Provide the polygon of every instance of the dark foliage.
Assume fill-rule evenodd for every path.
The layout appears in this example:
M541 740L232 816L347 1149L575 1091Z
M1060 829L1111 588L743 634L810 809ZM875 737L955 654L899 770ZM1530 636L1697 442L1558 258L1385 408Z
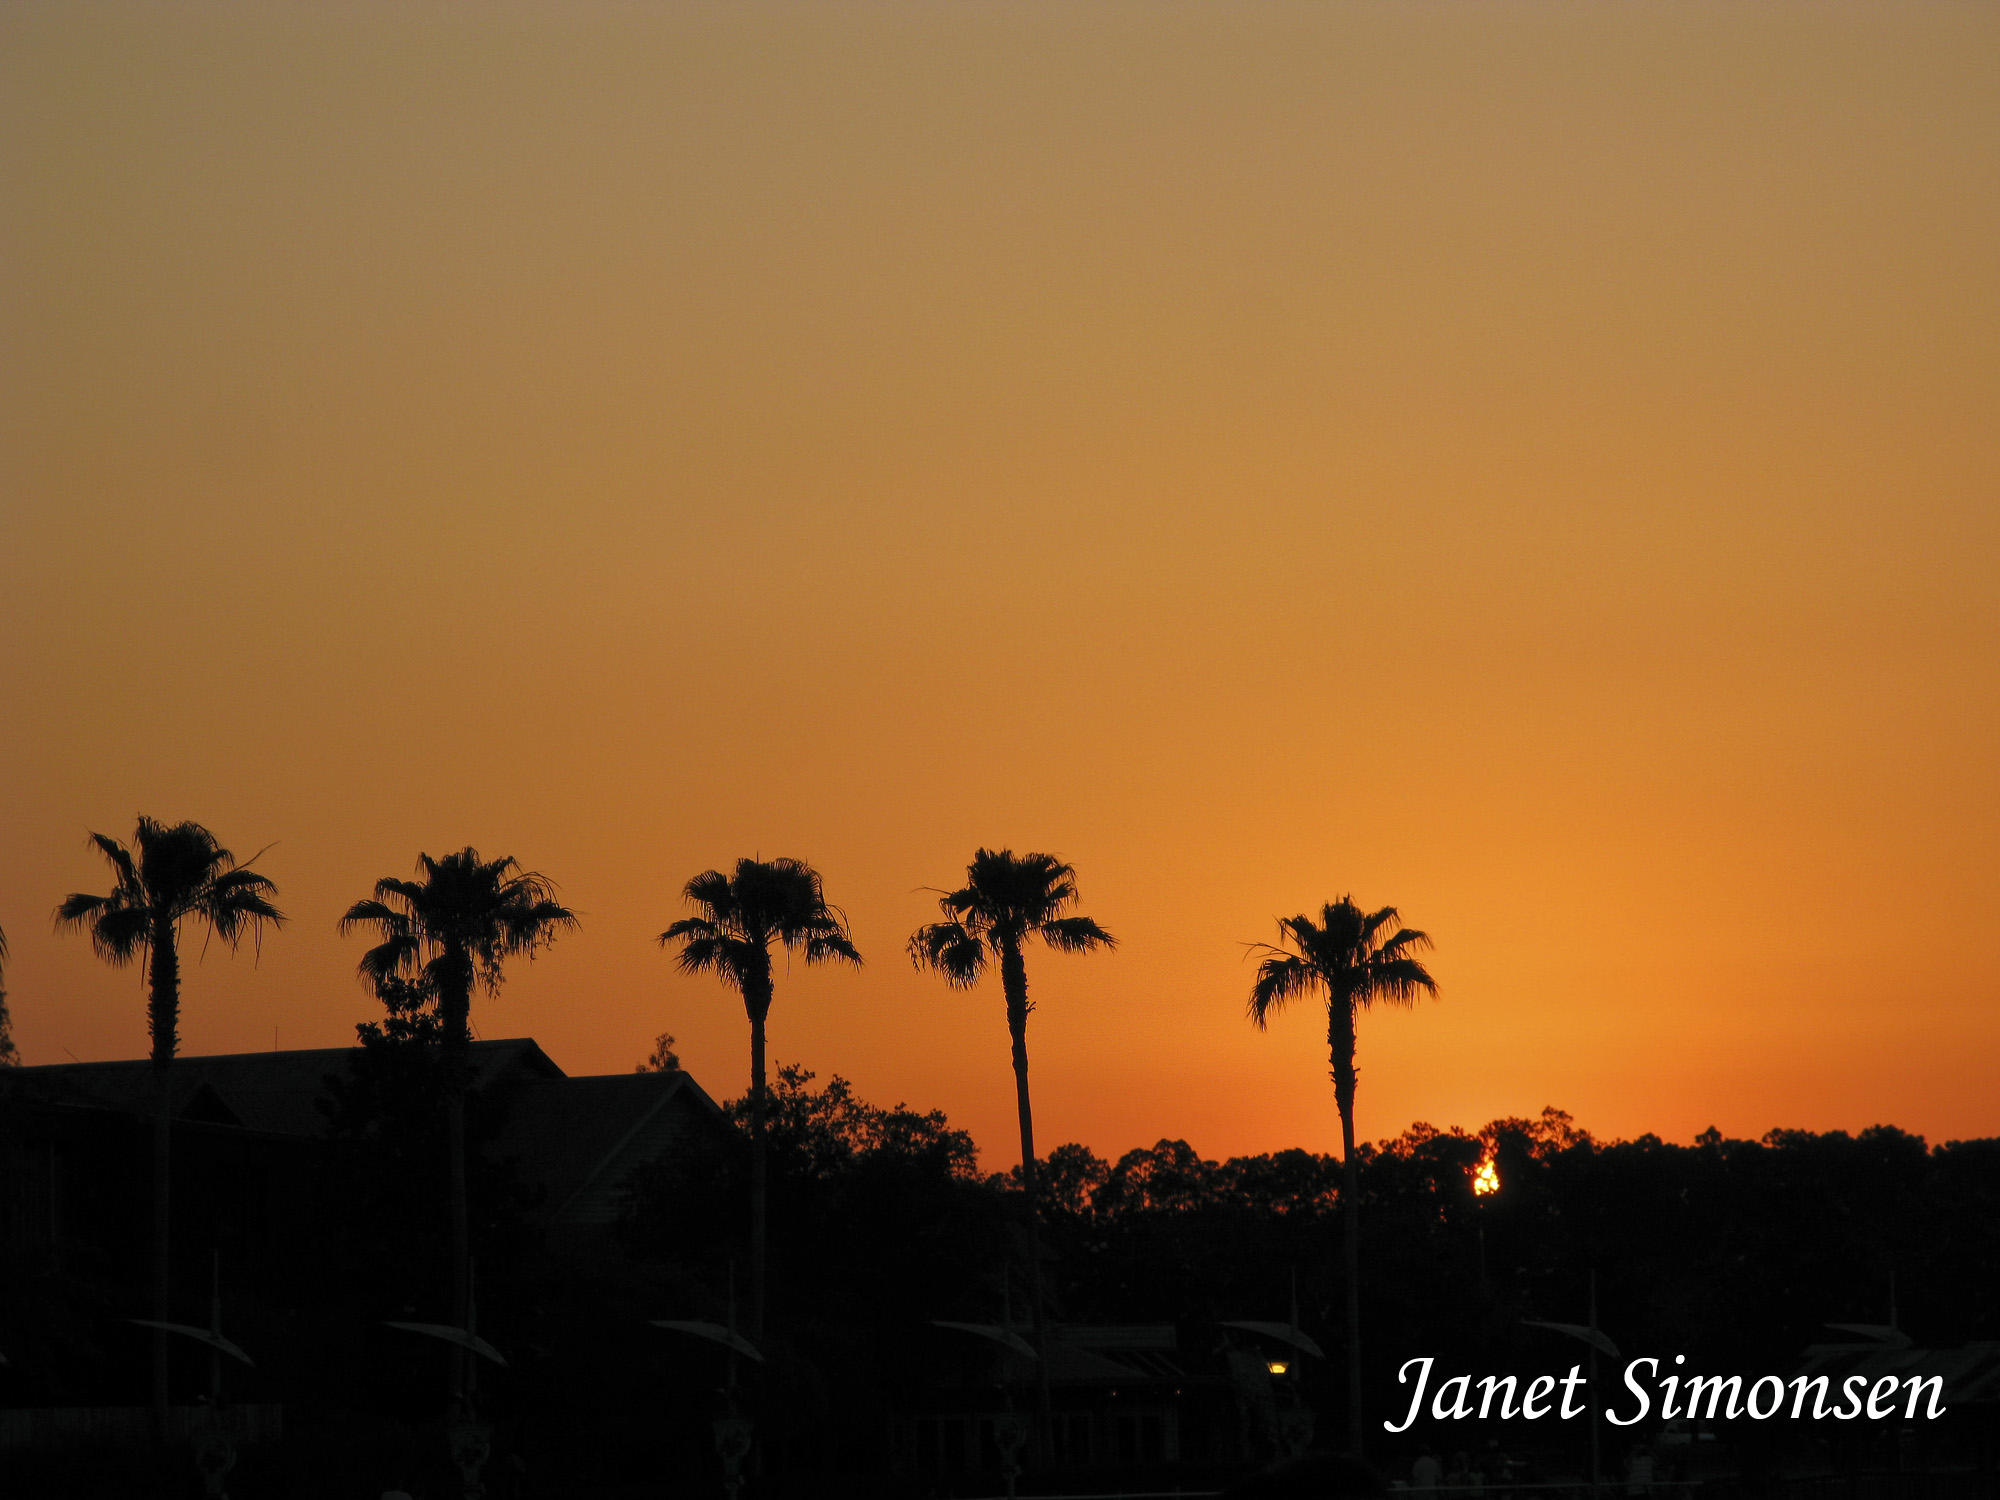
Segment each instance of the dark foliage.
M744 1377L770 1398L774 1443L803 1462L865 1469L875 1464L888 1413L898 1399L934 1379L940 1361L961 1363L957 1346L939 1339L930 1319L991 1315L1011 1247L1009 1203L978 1178L974 1142L939 1111L873 1107L837 1075L816 1089L815 1073L781 1064L769 1096L768 1130L774 1297L764 1346L770 1365ZM748 1150L721 1146L664 1161L631 1184L623 1232L629 1249L654 1266L674 1304L654 1314L726 1321L732 1272L740 1301L746 1244L737 1231L748 1180ZM748 1119L747 1098L725 1106L739 1124Z

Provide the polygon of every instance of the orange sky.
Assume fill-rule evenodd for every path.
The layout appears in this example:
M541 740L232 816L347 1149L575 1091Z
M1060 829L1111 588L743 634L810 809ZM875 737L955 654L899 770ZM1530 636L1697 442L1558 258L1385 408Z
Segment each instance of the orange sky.
M868 968L780 978L773 1052L970 1125L995 1168L1014 1154L1002 1003L911 972L901 945L979 843L1061 852L1118 953L1031 959L1038 1138L1114 1152L1172 1134L1210 1156L1338 1141L1319 1021L1300 1013L1261 1036L1244 1023L1245 942L1344 890L1433 932L1440 1002L1363 1023L1362 1133L1564 1107L1601 1135L1901 1125L1937 1137L2000 1134L2000 503L2000 11L1981 5L1640 4L7 6L0 26L0 900L18 1042L31 1062L140 1054L141 984L47 927L58 898L104 880L84 831L129 834L134 812L201 820L278 880L293 921L253 963L212 953L187 976L185 1051L342 1045L372 1008L334 919L375 877L468 842L550 873L586 923L474 1012L484 1035L533 1034L572 1073L629 1068L663 1029L713 1093L741 1092L742 1010L714 982L678 979L654 944L688 875L747 853L808 857L851 916Z

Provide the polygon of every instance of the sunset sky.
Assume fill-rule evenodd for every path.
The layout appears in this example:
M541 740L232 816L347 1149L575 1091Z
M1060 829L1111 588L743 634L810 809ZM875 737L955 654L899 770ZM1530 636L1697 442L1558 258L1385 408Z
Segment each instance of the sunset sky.
M1936 1139L2000 1133L2000 8L1970 4L742 4L10 5L0 12L0 904L17 1041L30 1063L142 1055L143 983L49 926L60 897L107 882L86 831L130 836L135 813L199 821L277 880L291 922L260 954L188 956L183 1052L345 1045L376 1007L334 922L377 878L468 843L550 874L584 924L474 1007L483 1036L533 1035L572 1074L630 1069L662 1030L717 1097L742 1092L748 1055L742 1006L713 980L679 978L655 942L694 872L752 854L806 857L850 916L865 969L780 974L773 1054L970 1126L994 1169L1015 1159L1002 998L914 973L902 946L980 844L1060 853L1118 952L1030 956L1037 1137L1111 1153L1180 1136L1208 1157L1339 1142L1320 1016L1248 1026L1246 944L1345 891L1432 933L1439 1001L1363 1019L1359 1127L1368 1138L1561 1106L1601 1136L1900 1125Z

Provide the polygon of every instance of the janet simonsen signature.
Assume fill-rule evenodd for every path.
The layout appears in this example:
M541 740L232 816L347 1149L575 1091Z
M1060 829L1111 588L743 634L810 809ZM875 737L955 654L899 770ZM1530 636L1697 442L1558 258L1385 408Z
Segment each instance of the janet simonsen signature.
M1900 1415L1905 1420L1933 1420L1945 1414L1942 1377L1848 1376L1836 1389L1827 1375L1795 1377L1691 1374L1677 1368L1686 1364L1686 1355L1674 1355L1670 1372L1663 1375L1661 1358L1635 1358L1624 1367L1623 1385L1635 1404L1622 1412L1623 1395L1605 1406L1603 1414L1613 1426L1630 1427L1652 1415L1657 1394L1660 1418L1884 1421ZM1481 1419L1570 1420L1587 1413L1580 1366L1572 1365L1566 1375L1454 1375L1439 1381L1427 1412L1436 1422ZM1398 1372L1398 1384L1415 1383L1408 1410L1400 1422L1382 1422L1386 1432L1408 1431L1425 1412L1424 1400L1437 1362L1432 1356L1408 1359Z

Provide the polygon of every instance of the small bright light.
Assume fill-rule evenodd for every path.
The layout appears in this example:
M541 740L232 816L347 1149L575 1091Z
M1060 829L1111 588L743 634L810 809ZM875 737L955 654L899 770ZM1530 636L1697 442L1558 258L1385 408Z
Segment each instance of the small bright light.
M1289 1368L1288 1363L1281 1361L1272 1361L1267 1364L1267 1370L1271 1376L1282 1376L1286 1374Z
M1472 1190L1476 1196L1486 1196L1499 1192L1500 1181L1493 1156L1489 1153L1479 1164L1472 1175Z

